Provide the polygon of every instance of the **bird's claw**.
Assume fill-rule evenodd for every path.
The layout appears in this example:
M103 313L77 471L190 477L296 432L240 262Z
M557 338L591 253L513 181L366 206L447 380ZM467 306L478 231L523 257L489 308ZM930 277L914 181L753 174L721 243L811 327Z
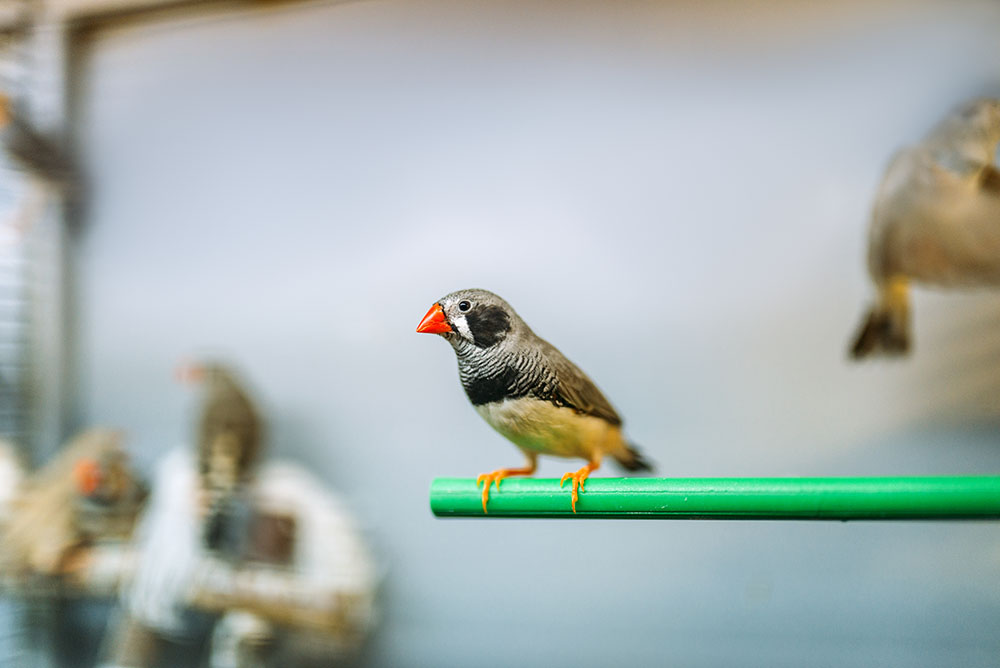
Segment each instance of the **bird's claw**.
M535 470L534 462L532 461L529 466L522 468L511 468L499 469L490 473L481 474L477 477L476 482L477 487L483 483L482 500L483 513L488 515L487 504L489 497L489 489L491 484L495 484L497 490L499 490L500 481L508 477L516 475L531 475Z
M476 484L478 488L485 481L482 493L482 506L484 514L488 514L487 507L487 503L489 496L490 485L496 480L498 490L499 481L491 474L481 474L477 477Z
M482 484L484 480L488 480L486 487L488 488L490 484L495 483L498 490L499 486L499 483L503 476L499 475L497 471L492 473L488 473L480 474L477 478L476 483L477 487Z
M477 487L485 482L482 493L482 505L484 514L488 514L487 508L487 504L489 497L489 491L491 484L494 484L498 492L500 481L510 474L505 470L499 470L491 473L485 473L478 476L476 481Z
M576 503L578 500L578 489L580 493L586 490L584 488L585 481L589 475L592 469L590 466L586 466L575 472L569 472L563 475L560 481L561 488L567 480L572 479L573 480L571 499L572 509L575 514L576 511Z

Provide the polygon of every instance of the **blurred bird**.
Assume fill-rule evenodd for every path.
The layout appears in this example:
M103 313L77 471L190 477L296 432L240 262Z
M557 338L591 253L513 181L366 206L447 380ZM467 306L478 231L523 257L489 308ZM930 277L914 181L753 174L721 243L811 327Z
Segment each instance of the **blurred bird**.
M135 573L121 588L123 613L110 628L102 665L129 666L166 665L162 637L191 637L203 632L210 619L190 611L199 578L210 572L205 557L226 565L238 561L246 524L240 522L241 490L245 489L261 447L262 424L256 409L234 374L220 363L182 363L175 369L179 381L203 386L196 427L197 455L182 447L167 451L155 468L149 501L135 531ZM87 467L81 469L81 482L91 480Z
M0 144L18 167L23 170L61 187L69 186L73 178L74 171L65 153L52 141L44 137L28 123L25 116L8 96L0 91Z
M183 363L176 374L182 381L202 384L204 388L197 428L197 448L199 455L199 468L202 475L208 475L213 468L211 458L227 455L232 459L233 471L230 476L235 479L247 474L256 460L261 448L263 425L258 409L232 371L220 363L206 362L199 364Z
M26 185L19 207L9 219L0 221L0 243L10 244L23 240L32 226L42 215L51 196L58 194L63 205L64 218L71 224L76 224L82 209L82 191L78 171L65 150L55 142L41 135L29 122L25 113L4 93L0 91L0 147L9 160L8 164L21 174Z
M261 451L263 436L263 423L258 410L234 374L223 365L214 362L195 365L182 365L177 374L184 381L203 383L205 388L197 430L198 465L202 490L206 497L205 541L208 547L225 551L238 546L225 544L234 536L227 536L237 529L231 526L234 513L239 513L238 491L251 473Z
M1000 285L1000 173L993 163L1000 138L1000 99L978 99L959 107L934 128L921 143L901 150L890 163L876 197L869 234L868 266L878 294L851 347L851 356L858 360L871 354L902 355L910 350L909 285L914 282L948 288Z
M131 532L141 505L145 500L146 491L132 470L127 453L123 448L109 448L89 456L80 457L74 464L73 474L76 484L76 521L80 531L84 536L104 539L127 538Z
M124 455L121 432L105 429L91 429L80 434L62 448L52 461L26 479L11 505L11 516L0 541L0 563L9 574L31 572L49 574L57 573L73 550L87 540L103 532L97 531L102 525L88 520L86 527L82 525L78 502L80 495L98 490L97 479L85 475L80 462L98 462ZM115 536L120 536L129 532L138 510L138 504L132 504L128 510L129 517L115 518Z
M461 382L469 399L478 412L493 428L520 448L529 461L524 468L503 468L477 477L477 485L483 484L482 503L485 514L490 485L510 476L534 474L538 454L585 458L588 463L578 471L565 473L560 485L572 478L572 511L588 475L598 468L604 455L609 455L628 471L652 470L651 466L623 436L621 418L593 382L553 346L536 335L502 298L485 290L471 289L450 293L433 305L417 327L417 332L439 334L452 344L457 356Z

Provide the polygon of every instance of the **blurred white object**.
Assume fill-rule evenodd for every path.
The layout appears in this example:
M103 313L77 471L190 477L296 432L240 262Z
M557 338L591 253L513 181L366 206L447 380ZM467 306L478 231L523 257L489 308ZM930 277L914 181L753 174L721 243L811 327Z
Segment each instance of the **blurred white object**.
M11 510L11 504L20 491L20 487L24 478L24 470L16 449L13 445L5 441L0 441L0 525L6 524Z
M240 609L253 612L295 637L294 641L286 640L285 644L309 649L313 654L350 654L357 650L375 623L374 602L377 580L373 559L346 507L318 478L301 466L292 462L276 460L263 465L251 485L249 495L254 511L262 515L294 518L294 540L288 563L281 565L249 562L236 569L222 559L210 559L199 568L193 594L196 608L212 610Z
M877 194L869 235L869 271L878 291L876 302L864 321L851 349L852 357L861 358L871 354L906 354L910 346L909 285L911 281L944 287L990 286L1000 284L1000 175L993 163L1000 138L1000 100L982 99L966 103L950 114L917 145L901 150L892 160Z
M289 461L275 460L262 467L252 491L255 507L265 511L287 514L296 518L296 539L292 566L308 586L316 592L337 592L361 597L365 603L357 610L360 622L367 620L371 612L370 596L375 583L375 576L371 556L362 541L352 518L342 503L316 476L300 465Z
M197 512L197 475L194 458L186 448L178 448L169 452L157 466L147 507L140 519L134 538L137 553L133 580L123 590L123 604L130 615L143 625L165 634L181 634L184 629L181 614L186 607L194 572L202 552L198 534L200 523Z
M349 653L357 649L373 625L376 578L371 557L345 506L314 475L295 463L275 461L262 465L247 491L255 513L294 517L294 540L288 563L279 565L216 558L200 541L200 519L197 505L198 489L195 457L183 447L169 453L156 470L150 502L136 532L135 579L123 589L123 606L135 621L161 634L183 636L189 631L183 611L192 608L210 612L246 611L288 633L306 635L328 653Z

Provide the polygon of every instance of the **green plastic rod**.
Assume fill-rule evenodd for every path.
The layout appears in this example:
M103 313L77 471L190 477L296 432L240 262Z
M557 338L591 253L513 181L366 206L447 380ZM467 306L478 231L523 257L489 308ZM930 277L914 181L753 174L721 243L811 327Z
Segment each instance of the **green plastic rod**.
M561 489L558 479L509 478L490 490L487 515L482 512L482 488L469 478L440 478L433 480L430 491L431 511L438 517L621 519L909 520L916 519L1000 519L1000 476L952 476L940 477L747 478L590 478L579 496L575 515L571 508L570 481Z

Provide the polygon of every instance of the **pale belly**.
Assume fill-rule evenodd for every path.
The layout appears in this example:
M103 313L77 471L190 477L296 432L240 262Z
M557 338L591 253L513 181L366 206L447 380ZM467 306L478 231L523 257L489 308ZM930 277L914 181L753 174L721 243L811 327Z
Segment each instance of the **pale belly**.
M605 454L613 454L621 450L624 446L619 428L599 418L581 414L570 408L556 406L552 403L531 398L521 398L475 406L476 410L494 429L524 450L553 456L591 458Z

